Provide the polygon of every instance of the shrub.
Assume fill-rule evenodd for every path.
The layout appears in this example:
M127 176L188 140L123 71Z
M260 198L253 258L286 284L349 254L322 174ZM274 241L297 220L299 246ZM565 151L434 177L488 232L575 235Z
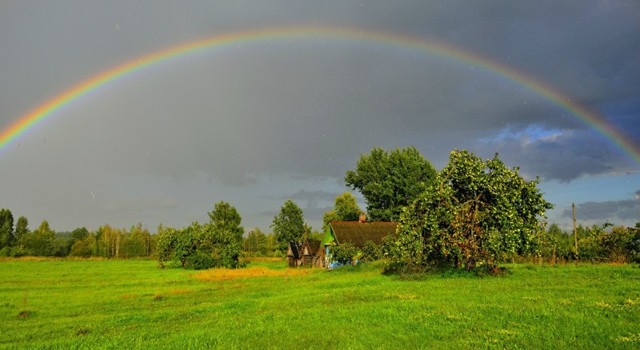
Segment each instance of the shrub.
M331 255L333 261L343 265L350 264L355 260L358 253L357 248L350 243L344 243L340 245L334 246L331 250Z
M185 267L191 269L200 270L212 268L218 265L217 261L210 255L200 250L196 250L194 254L189 255L186 259Z
M371 241L366 241L362 249L362 255L360 260L367 262L374 261L382 258L382 249L383 248Z

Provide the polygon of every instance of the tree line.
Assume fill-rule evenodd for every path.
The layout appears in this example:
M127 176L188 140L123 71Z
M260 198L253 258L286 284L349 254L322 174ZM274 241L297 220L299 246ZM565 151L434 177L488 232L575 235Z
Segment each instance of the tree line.
M129 258L156 258L163 264L170 261L174 261L183 267L199 269L213 267L239 267L243 265L242 257L284 257L289 241L299 241L306 232L308 238L320 239L322 235L305 223L302 209L293 200L287 200L275 217L271 226L273 233L265 234L258 228L253 229L246 235L241 223L241 217L236 208L224 201L217 202L208 214L210 222L202 224L196 221L184 228L176 228L160 225L154 235L140 223L128 229L103 225L93 232L81 227L69 232L55 232L45 219L36 230L29 230L27 217L20 216L14 225L13 213L8 209L0 209L0 256L10 257L33 256L56 257L94 257L124 259Z
M48 221L43 220L37 229L29 230L27 218L23 216L19 217L14 225L12 212L8 209L0 209L0 256L10 257L33 256L56 257L78 257L129 258L152 257L156 252L156 236L151 234L148 229L144 228L140 223L128 229L122 228L114 228L108 225L102 225L96 231L91 232L84 227L77 228L70 232L56 232L49 225Z
M470 270L499 271L498 263L523 258L544 258L552 260L574 260L640 262L640 224L633 228L603 226L579 227L577 237L560 230L556 224L546 228L545 211L554 207L545 200L538 187L539 179L528 181L521 176L517 167L508 168L496 155L486 161L466 150L452 150L446 167L438 172L415 147L399 148L389 151L376 147L370 153L361 155L354 169L346 172L345 185L364 196L368 221L393 221L399 223L398 231L381 246L370 245L361 251L347 245L337 248L335 256L347 261L357 255L370 260L385 257L391 270L421 271L436 267L450 267ZM0 256L69 256L119 258L156 257L161 263L173 261L183 267L202 268L219 266L238 267L243 265L243 256L284 256L289 242L299 242L306 238L322 239L323 233L315 231L305 223L302 209L293 200L286 200L272 221L273 234L266 234L256 228L245 235L240 216L235 207L223 201L216 203L207 223L201 224L197 222L180 229L162 226L153 235L139 224L127 229L119 229L104 225L92 232L80 227L70 232L54 232L44 220L36 230L30 231L26 217L19 217L15 223L9 209L0 209ZM331 221L356 221L362 211L351 193L346 192L335 198L334 208L323 215L323 232ZM578 240L578 250L570 244Z

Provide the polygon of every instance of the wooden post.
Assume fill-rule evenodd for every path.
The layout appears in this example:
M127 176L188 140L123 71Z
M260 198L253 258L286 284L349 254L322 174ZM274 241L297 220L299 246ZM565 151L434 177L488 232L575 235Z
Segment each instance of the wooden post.
M576 217L576 210L575 203L572 203L572 210L573 222L574 234L575 246L575 250L576 258L578 255L578 240L577 236Z

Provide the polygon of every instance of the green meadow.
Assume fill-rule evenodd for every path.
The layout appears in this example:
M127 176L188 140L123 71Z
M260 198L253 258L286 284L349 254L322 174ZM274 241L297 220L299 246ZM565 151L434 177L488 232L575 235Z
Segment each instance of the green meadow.
M424 276L416 280L383 275L379 264L330 271L286 269L283 261L255 261L241 274L231 271L197 272L172 267L160 269L156 261L134 260L0 260L0 348L160 348L164 349L207 348L283 348L360 349L383 348L537 348L570 349L605 348L640 349L640 267L629 265L506 265L510 273L499 277L483 277L455 272Z

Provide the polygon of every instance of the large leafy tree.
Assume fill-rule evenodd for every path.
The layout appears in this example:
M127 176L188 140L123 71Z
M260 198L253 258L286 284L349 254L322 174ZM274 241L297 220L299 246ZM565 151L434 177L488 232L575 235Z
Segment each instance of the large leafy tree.
M285 250L289 242L294 241L300 241L304 234L305 226L302 209L291 200L287 200L283 205L279 213L275 216L271 227L278 242L278 246L280 250Z
M398 221L403 207L408 205L433 182L436 172L434 168L415 147L411 147L387 151L376 147L368 154L363 154L358 161L356 169L347 171L345 181L350 188L360 191L366 200L368 214L371 221Z
M236 209L225 202L220 202L215 205L214 210L209 213L210 222L204 225L194 222L191 226L178 230L171 228L159 227L157 246L158 258L160 262L172 260L180 262L182 267L201 269L216 267L236 268L241 266L240 258L242 254L242 237L244 230L240 225L241 218Z
M328 212L325 212L323 216L323 221L325 228L327 224L333 221L358 221L361 210L357 204L356 199L349 191L335 197L334 209Z
M210 218L210 222L213 226L215 230L221 231L225 230L235 236L237 240L242 241L242 237L244 233L244 229L241 225L241 217L235 208L228 203L221 200L220 202L216 203L213 211L208 213Z
M525 181L519 174L517 168L509 169L497 156L485 161L467 151L453 150L450 155L449 165L436 176L435 182L403 213L400 222L399 235L393 245L392 256L395 261L411 265L426 266L435 264L470 269L478 267L494 268L497 260L511 254L523 254L534 253L542 230L540 219L552 205L543 199L542 194L537 187L538 181Z

